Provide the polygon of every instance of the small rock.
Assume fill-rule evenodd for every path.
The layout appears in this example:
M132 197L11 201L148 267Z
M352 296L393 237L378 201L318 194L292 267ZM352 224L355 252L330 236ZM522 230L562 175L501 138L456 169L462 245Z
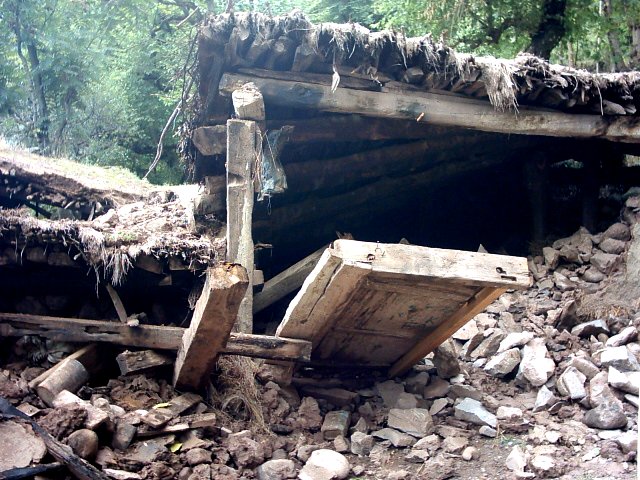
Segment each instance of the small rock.
M66 443L70 446L76 455L86 460L92 461L95 457L97 453L99 445L99 440L97 435L94 431L87 429L81 429L72 433L68 438Z
M418 402L416 396L410 393L403 392L399 396L394 408L404 409L417 408Z
M471 339L475 335L479 332L479 330L476 321L472 319L464 325L452 335L452 339L463 341L467 341Z
M527 459L523 450L518 446L514 446L507 458L505 463L507 468L512 471L516 473L517 476L521 477L527 464Z
M580 400L586 397L587 393L583 383L586 381L586 376L580 372L574 367L566 367L566 369L558 379L556 385L557 390L561 395L570 397L573 400Z
M621 371L636 371L640 370L640 366L637 360L625 346L621 346L617 347L610 347L602 351L600 358L601 365L604 367L608 367L612 366Z
M496 353L499 347L501 342L506 336L502 331L496 329L492 331L486 330L484 335L487 335L477 348L470 353L470 358L473 360L490 357Z
M123 451L127 449L130 445L134 438L138 428L124 421L118 421L115 432L112 439L112 448Z
M420 372L407 378L404 383L406 391L410 393L419 394L423 392L425 387L429 382L430 378L428 372Z
M455 407L455 417L465 421L481 425L487 425L495 428L497 424L497 420L495 416L485 409L483 405L479 402L470 398L466 398Z
M443 440L442 445L443 450L448 453L459 453L468 446L469 440L465 437L448 437Z
M229 453L238 467L253 467L262 464L264 461L265 455L264 448L261 444L250 438L245 436L240 437L234 436L230 436L226 441L226 446Z
M413 477L412 476L410 472L406 470L399 470L395 471L392 471L387 473L386 478L388 480L408 480Z
M583 374L584 374L589 381L591 379L601 371L590 361L584 358L578 357L573 357L570 362L570 366L574 367Z
M471 398L475 400L481 401L483 397L483 393L473 387L467 385L455 384L457 385L452 385L447 396L454 399L461 398Z
M368 433L369 429L368 423L367 422L364 417L360 417L356 423L352 428L354 432Z
M192 448L186 452L185 457L188 464L192 467L202 464L208 464L212 462L212 453L209 451L202 448Z
M613 224L602 234L603 240L609 238L624 241L628 241L631 237L630 228L626 225L622 223L618 222Z
M558 266L560 259L560 255L559 251L551 247L543 247L543 254L545 263L552 271Z
M312 397L304 397L297 411L298 420L297 421L301 428L315 431L321 428L323 420L317 401Z
M470 446L466 448L465 448L462 453L462 458L466 461L470 461L478 458L479 453L477 449L478 448L472 447L474 446Z
M593 335L596 336L601 333L610 334L609 329L606 323L603 319L598 319L580 324L571 329L571 334L583 338L588 338Z
M416 450L412 449L404 458L407 462L414 463L422 464L423 463L430 458L431 455L428 450Z
M527 331L522 332L512 332L507 335L499 344L498 353L500 353L513 348L522 346L526 344L534 338L534 333Z
M378 394L383 400L385 406L389 408L395 408L397 402L401 394L405 393L404 387L403 385L392 380L387 380L387 381L376 384L375 388Z
M621 372L613 367L609 367L608 374L608 383L613 387L631 394L638 395L640 391L640 372Z
M638 431L627 431L615 437L614 441L619 445L624 454L631 452L637 452L638 435Z
M576 289L576 285L573 281L569 280L566 276L561 274L558 272L554 272L553 276L556 287L562 292L571 291Z
M556 464L554 460L551 456L545 455L535 455L530 462L530 467L533 472L542 477L557 477L556 473Z
M351 448L348 440L344 437L340 435L336 437L333 441L334 450L337 452L342 453L348 452Z
M523 413L521 409L514 407L500 406L497 410L496 415L497 419L502 420L515 420L523 418Z
M350 423L350 412L346 411L330 411L325 417L321 429L325 440L332 440L341 435L341 436L346 437Z
M630 326L625 328L616 335L612 336L607 340L605 345L608 347L617 347L625 345L630 342L637 341L638 337L638 333L636 327Z
M629 394L624 394L624 399L632 405L637 408L640 408L640 399L638 396Z
M103 473L109 477L115 480L142 480L142 476L136 473L130 472L124 470L120 470L107 468L103 469Z
M369 455L375 444L374 436L358 432L356 432L351 435L351 445L350 450L352 454L358 455L365 456Z
M520 350L517 348L512 348L498 354L491 358L484 368L485 371L491 375L499 377L503 377L509 374L517 367L521 360Z
M296 452L296 456L300 461L305 462L309 459L311 454L315 451L321 449L322 447L318 445L303 445L298 448Z
M373 437L379 438L385 440L389 440L393 446L398 448L402 448L414 445L416 442L415 438L407 434L403 433L391 428L384 428L374 432L372 432Z
M438 377L434 377L430 384L426 386L423 393L423 397L426 399L430 399L442 397L446 396L451 386L449 382Z
M429 409L429 413L433 416L437 414L443 410L448 404L448 400L445 398L439 398L435 400L434 399L433 403Z
M345 407L358 400L359 396L357 392L355 392L340 388L305 387L303 391L304 394L309 395L317 399L323 399L337 407Z
M327 449L320 449L313 452L303 468L300 472L298 478L301 480L339 480L347 478L349 474L350 468L348 460L341 454Z
M582 278L585 282L594 283L598 283L604 280L607 277L603 273L592 267L589 267L582 276Z
M427 450L432 453L436 452L440 448L441 442L440 437L435 434L431 434L417 441L413 446L412 450Z
M617 255L610 254L602 252L598 252L591 257L590 262L597 270L604 274L609 274L614 268L618 261L620 257Z
M595 408L586 412L583 418L583 423L592 428L608 430L616 429L625 427L627 424L627 419L619 402L603 402Z
M398 409L390 409L387 424L390 428L394 428L419 438L421 438L432 433L434 426L432 418L428 410L419 408L400 410Z
M270 460L264 463L259 467L257 468L256 472L258 480L277 480L296 479L296 467L294 461L287 459L279 459L277 460Z
M433 359L434 366L436 367L437 373L440 378L447 379L455 376L459 374L461 370L458 360L458 356L453 341L449 340L443 343L439 346L436 349Z
M493 428L486 425L480 426L479 433L482 435L486 437L492 438L496 438L497 436L497 432L498 431Z
M522 376L534 386L543 386L553 373L555 369L555 363L549 358L547 358L548 352L543 339L539 338L534 338L524 346L518 374Z
M621 253L625 250L626 246L626 242L624 241L611 238L606 238L599 244L599 248L606 253L611 254L617 255Z

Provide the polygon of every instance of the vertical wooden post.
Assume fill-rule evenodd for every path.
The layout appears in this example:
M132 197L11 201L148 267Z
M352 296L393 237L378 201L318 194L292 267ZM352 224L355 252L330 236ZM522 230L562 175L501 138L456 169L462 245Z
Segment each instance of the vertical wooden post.
M263 123L265 117L264 102L261 94L251 83L232 93L232 99L238 120L228 120L227 127L227 261L240 264L246 268L250 283L239 309L235 330L244 333L251 333L253 329L253 292L254 246L252 236L252 216L254 201L254 181L256 160L260 154L261 144L261 134L258 122Z
M526 186L529 193L532 223L532 236L534 241L538 242L542 242L546 235L547 211L547 161L543 154L533 156L530 160L526 161L524 169L525 181Z

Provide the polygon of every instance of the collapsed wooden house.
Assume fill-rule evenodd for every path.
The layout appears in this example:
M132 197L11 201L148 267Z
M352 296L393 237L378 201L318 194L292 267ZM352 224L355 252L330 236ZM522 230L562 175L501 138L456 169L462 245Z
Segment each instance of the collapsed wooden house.
M193 194L134 186L135 197L122 201L91 189L52 188L52 181L42 182L14 159L2 160L0 173L4 183L0 206L26 206L43 216L55 206L84 220L45 221L0 210L0 282L8 288L0 301L0 329L3 335L38 335L81 342L104 341L133 347L175 350L174 384L200 386L220 352L265 358L287 371L295 364L367 367L398 375L407 370L506 290L530 284L525 258L422 247L416 245L476 250L480 242L494 251L523 254L530 243L554 233L556 215L574 215L565 228L599 221L601 189L633 184L638 171L624 159L639 152L640 73L596 75L552 65L528 55L509 61L458 54L428 36L413 40L393 32L372 33L357 25L311 24L301 13L276 18L256 13L225 14L209 18L201 28L198 50L198 95L192 107L193 120L185 130L184 152L204 190ZM56 306L56 289L63 290L59 304L69 303L70 289L103 303L101 308Z

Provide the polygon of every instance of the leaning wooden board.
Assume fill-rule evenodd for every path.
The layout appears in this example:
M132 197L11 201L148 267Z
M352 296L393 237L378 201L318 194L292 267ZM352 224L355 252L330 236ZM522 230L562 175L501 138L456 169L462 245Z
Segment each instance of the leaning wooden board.
M526 258L394 244L382 244L340 239L326 250L290 305L277 331L277 336L308 340L313 343L312 360L326 364L388 367L390 376L402 374L508 289L521 289L531 285Z

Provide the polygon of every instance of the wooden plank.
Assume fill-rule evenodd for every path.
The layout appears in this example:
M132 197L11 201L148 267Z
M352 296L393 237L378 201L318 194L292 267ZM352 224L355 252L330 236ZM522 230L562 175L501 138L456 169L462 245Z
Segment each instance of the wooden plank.
M88 367L94 366L97 349L97 347L94 343L83 347L63 359L29 382L29 387L34 390L38 386L52 374L57 370L64 366L68 362L75 360Z
M253 176L260 143L257 138L258 130L255 121L229 120L227 124L227 231L226 239L227 251L227 261L243 265L247 271L250 284L242 301L238 315L236 330L242 332L251 333L253 329L253 289L251 284L254 265L254 247L251 229L254 199ZM247 110L254 111L251 105L246 105Z
M429 353L433 351L442 343L446 340L469 320L482 311L487 306L499 297L507 289L501 288L485 287L466 303L452 316L441 324L435 331L431 332L417 343L411 350L402 356L390 369L388 375L390 377L400 376L417 363Z
M253 309L254 314L261 311L281 299L301 286L320 258L326 247L323 247L306 257L264 283L263 290L254 296Z
M219 86L221 93L228 95L244 83L253 82L263 94L266 102L294 108L311 109L389 118L418 119L431 124L462 127L485 131L519 134L584 138L595 137L617 142L640 143L640 127L633 117L603 117L599 115L569 114L556 111L519 107L517 111L496 111L488 102L462 97L425 92L370 92L339 88L332 93L331 86L304 82L252 77L245 75L224 73Z
M116 360L120 369L122 375L144 371L155 368L174 364L173 363L173 359L167 356L151 350L145 350L141 351L126 351L121 353L116 356Z
M127 314L124 305L115 289L111 285L107 283L105 287L111 299L119 319L121 323L126 324L128 320Z
M131 347L170 350L177 350L181 343L183 335L186 329L177 327L142 325L132 327L116 322L54 317L9 313L0 313L0 336L38 335L58 341L85 342L104 342ZM222 353L226 354L278 360L293 360L301 362L309 361L312 344L307 341L273 336L246 334L232 332Z
M222 350L228 339L237 317L239 307L249 284L246 270L241 265L229 264L224 266L213 267L208 270L202 293L196 304L190 326L186 330L177 354L174 371L173 386L199 388L211 371L218 355Z

